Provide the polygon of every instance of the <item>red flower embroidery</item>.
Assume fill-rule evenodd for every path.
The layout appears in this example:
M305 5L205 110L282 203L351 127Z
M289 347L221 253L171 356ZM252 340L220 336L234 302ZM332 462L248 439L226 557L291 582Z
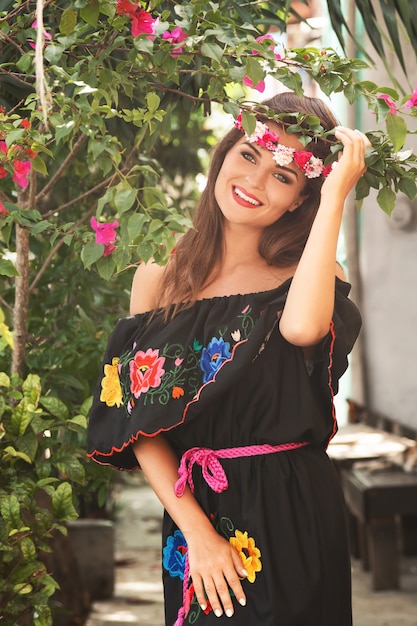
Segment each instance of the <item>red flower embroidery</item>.
M165 357L159 357L159 350L153 350L150 348L145 352L140 350L136 353L134 358L130 363L131 392L137 399L142 393L146 393L150 387L156 388L160 385L162 376L166 372L163 368L165 361Z

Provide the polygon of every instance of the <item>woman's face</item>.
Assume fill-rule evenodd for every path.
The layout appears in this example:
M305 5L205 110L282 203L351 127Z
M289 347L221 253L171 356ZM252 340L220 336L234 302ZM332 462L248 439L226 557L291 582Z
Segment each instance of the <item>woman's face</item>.
M304 200L303 190L305 190L306 178L301 169L293 161L287 166L278 166L273 159L273 153L255 143L249 143L243 133L242 138L234 145L226 155L215 184L215 197L224 217L230 225L234 224L259 229L263 229L277 221L286 211L294 211ZM280 139L279 143L303 151L303 147L294 134L287 134L279 127L271 122L269 129L279 135Z

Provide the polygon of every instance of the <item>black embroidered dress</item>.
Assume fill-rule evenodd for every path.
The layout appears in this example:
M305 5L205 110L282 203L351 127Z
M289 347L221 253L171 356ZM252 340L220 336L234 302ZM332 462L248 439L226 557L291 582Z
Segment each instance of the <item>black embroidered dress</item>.
M139 467L130 445L142 434L150 437L162 432L179 457L192 447L220 449L257 445L308 442L307 446L289 451L220 460L228 482L228 489L216 494L205 480L198 464L193 469L195 496L218 531L238 550L249 575L242 583L248 599L244 608L235 601L235 616L216 618L209 605L204 613L198 605L190 582L185 595L185 625L211 626L222 621L240 626L351 626L350 587L350 562L345 528L343 500L338 479L324 449L337 428L332 399L360 327L360 315L348 296L350 286L337 278L334 315L331 330L320 346L320 353L312 369L306 365L302 349L288 343L280 333L278 324L291 278L274 291L199 300L165 325L158 315L149 322L148 312L120 320L109 340L89 422L89 456L96 461L126 470ZM167 626L172 626L183 603L183 583L186 554L185 538L166 513L163 528L163 564Z

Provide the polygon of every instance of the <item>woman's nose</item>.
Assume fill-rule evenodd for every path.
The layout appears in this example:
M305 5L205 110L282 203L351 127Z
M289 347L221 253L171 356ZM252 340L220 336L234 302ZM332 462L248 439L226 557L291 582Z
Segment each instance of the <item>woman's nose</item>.
M251 172L247 174L246 178L251 185L259 189L263 189L265 187L266 177L266 172L263 167L257 166L259 167L253 168Z

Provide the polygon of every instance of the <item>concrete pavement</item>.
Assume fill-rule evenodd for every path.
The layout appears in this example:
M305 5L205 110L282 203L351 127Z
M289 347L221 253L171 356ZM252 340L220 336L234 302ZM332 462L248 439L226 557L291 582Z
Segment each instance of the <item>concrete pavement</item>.
M124 475L117 489L116 554L116 580L114 593L111 599L94 603L86 626L165 626L163 610L160 553L160 539L162 507L150 488L145 482L140 472L128 476ZM397 591L372 592L370 575L362 570L361 564L354 560L352 564L353 587L354 626L417 626L417 557L401 559L401 589Z

